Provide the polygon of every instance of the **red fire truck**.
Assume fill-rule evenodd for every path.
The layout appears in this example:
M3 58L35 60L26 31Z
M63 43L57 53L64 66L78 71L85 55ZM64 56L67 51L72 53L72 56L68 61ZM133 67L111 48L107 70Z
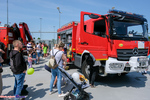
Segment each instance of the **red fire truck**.
M10 27L8 26L4 27L6 26L3 27L2 25L0 28L0 41L4 43L6 47L5 54L3 57L8 64L9 60L9 53L13 48L12 42L17 39L22 41L25 46L27 43L27 41L33 40L31 35L29 31L29 29L26 23L22 22L24 23L19 23L19 29L18 27L16 23L15 23L11 26ZM27 50L25 49L27 48L23 48L23 51ZM26 38L27 36L27 40Z
M74 21L65 25L61 28L57 30L58 40L64 42L67 46L70 45L72 46L71 50L72 50L71 62L73 62L76 66L81 68L83 74L88 78L89 70L89 64L88 66L85 60L91 53L98 64L99 62L99 75L105 76L108 74L126 74L130 72L139 71L143 71L147 69L148 67L148 60L149 50L148 27L147 20L141 15L133 13L129 13L124 11L114 10L109 10L109 14L103 15L87 12L81 12L80 21L81 22L76 22Z

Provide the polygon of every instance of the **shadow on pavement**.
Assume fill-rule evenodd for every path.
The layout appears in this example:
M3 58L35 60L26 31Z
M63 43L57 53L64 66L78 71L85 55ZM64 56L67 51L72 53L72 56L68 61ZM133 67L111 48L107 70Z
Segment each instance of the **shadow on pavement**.
M145 87L145 84L147 80L147 77L143 75L140 75L142 74L135 72L131 72L133 73L130 73L126 75L121 76L113 75L109 75L105 77L100 77L97 82L95 82L96 87L97 85L101 85L113 87L124 87L122 86L131 87L139 88L141 87Z
M81 69L76 66L72 64L68 64L65 66L69 66L69 69L67 70L74 69Z
M14 77L14 76L10 74L6 74L1 76L3 77L1 78L5 78Z
M41 98L42 99L46 95L46 91L48 91L49 90L49 88L46 89L38 89L37 91L36 88L34 88L32 85L31 87L27 87L27 90L29 93L27 96L26 100L33 100L38 98ZM4 94L5 96L13 96L13 90L9 91L7 94ZM9 88L10 86L7 87L6 88ZM5 88L5 87L4 87ZM0 99L1 100L1 99ZM3 100L3 99L2 100Z
M99 77L95 78L98 80L95 82L96 87L97 85L101 85L113 87L124 87L122 86L131 87L139 88L141 87L145 87L145 84L147 80L147 77L146 76L141 74L142 73L135 72L131 72L125 75L117 76L119 75L110 75L103 77ZM71 68L68 70L73 69L77 69L78 72L81 73L81 69L78 68L78 67L71 65ZM148 70L147 75L150 75L150 71L149 72Z
M50 90L48 89L50 88L44 89L40 89L36 90L36 87L35 89L32 85L31 87L28 87L27 90L29 93L26 99L27 100L33 100L38 98L41 99L46 95L46 91Z
M42 86L44 84L42 83L38 83L40 84L36 84L36 86Z
M3 90L7 88L10 88L12 86L3 86Z

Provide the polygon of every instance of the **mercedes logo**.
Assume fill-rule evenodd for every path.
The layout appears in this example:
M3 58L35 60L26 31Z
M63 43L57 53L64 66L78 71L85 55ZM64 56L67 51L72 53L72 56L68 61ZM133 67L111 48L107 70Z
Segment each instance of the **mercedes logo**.
M133 55L138 55L138 48L134 48L132 52L133 52Z

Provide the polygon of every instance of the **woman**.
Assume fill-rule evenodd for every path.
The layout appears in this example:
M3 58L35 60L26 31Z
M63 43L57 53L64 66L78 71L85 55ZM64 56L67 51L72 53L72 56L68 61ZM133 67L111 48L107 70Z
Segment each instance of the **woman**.
M43 48L44 56L45 58L46 56L48 47L47 44L44 44Z
M58 67L54 69L51 69L52 75L51 81L50 84L50 93L49 94L51 95L53 91L52 92L53 86L53 85L56 75L57 77L57 85L58 93L58 97L62 97L66 95L64 94L62 94L61 91L61 82L62 78L61 71L57 68L59 67L63 67L63 62L65 61L66 63L67 59L62 50L63 50L64 46L64 45L62 42L58 44L59 49L60 50L54 49L54 53L56 61L58 65ZM52 52L51 55L53 55Z

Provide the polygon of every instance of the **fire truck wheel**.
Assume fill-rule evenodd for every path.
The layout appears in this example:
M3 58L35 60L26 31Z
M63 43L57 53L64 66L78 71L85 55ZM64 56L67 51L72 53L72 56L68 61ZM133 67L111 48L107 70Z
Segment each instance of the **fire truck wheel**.
M86 60L84 60L81 67L81 70L84 75L88 80L89 78L90 71L90 67L91 66L87 65Z

